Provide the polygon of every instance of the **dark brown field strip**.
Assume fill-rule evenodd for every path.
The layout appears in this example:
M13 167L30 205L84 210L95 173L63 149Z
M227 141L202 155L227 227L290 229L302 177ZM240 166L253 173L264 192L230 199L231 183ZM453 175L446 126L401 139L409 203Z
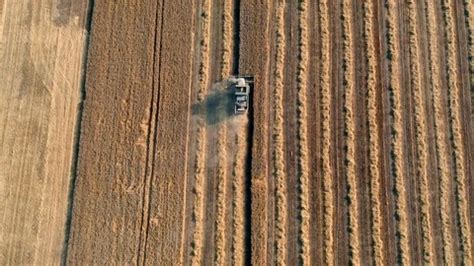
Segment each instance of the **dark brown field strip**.
M67 262L74 264L85 264L130 263L136 261L141 228L143 191L147 156L147 137L150 125L150 105L152 97L153 72L156 22L156 1L146 1L133 5L117 5L110 2L96 1L94 9L92 33L88 61L85 102L82 123L78 166L73 208L72 226L69 241Z

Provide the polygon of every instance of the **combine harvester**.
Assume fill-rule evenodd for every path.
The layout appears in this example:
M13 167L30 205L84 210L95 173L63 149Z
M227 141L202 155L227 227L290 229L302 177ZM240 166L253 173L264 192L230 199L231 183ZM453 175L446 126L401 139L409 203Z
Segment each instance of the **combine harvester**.
M235 77L230 77L228 81L231 83L231 89L235 89L235 100L234 111L235 115L245 114L248 112L250 96L250 92L252 85L253 87L254 79L252 76L237 76Z

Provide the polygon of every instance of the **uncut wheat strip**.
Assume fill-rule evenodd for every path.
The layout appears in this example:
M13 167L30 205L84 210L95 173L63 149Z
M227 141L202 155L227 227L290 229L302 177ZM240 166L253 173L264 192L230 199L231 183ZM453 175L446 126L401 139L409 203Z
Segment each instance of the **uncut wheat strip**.
M285 43L285 31L284 16L286 4L284 0L279 0L277 4L277 9L275 25L276 29L276 62L274 74L275 78L275 83L273 87L273 109L274 115L272 140L273 142L273 175L275 179L276 199L276 264L285 266L287 257L287 192L285 166L284 149L284 138L283 134L284 120L283 98L284 86Z
M423 247L423 258L425 263L434 264L434 253L430 205L430 189L428 184L429 180L429 171L428 158L429 148L427 142L427 134L426 117L424 95L423 89L426 87L422 83L422 78L420 74L420 66L419 62L421 61L419 48L418 31L417 10L415 1L409 0L407 4L408 9L409 27L409 43L410 69L411 77L410 82L413 92L415 115L415 121L416 125L415 130L416 137L417 155L416 172L420 182L420 191Z
M334 223L333 219L335 210L333 203L334 202L333 187L333 174L331 166L331 98L332 96L330 84L330 70L331 64L330 56L331 52L330 43L329 15L328 0L322 0L319 4L319 19L321 30L321 72L319 77L321 86L321 97L320 101L322 117L322 149L321 153L322 167L323 204L323 253L324 264L334 264L334 240L333 233Z
M226 222L226 198L227 193L226 189L227 185L227 133L227 124L224 120L219 126L218 130L217 155L218 153L217 175L217 194L216 225L215 246L216 250L215 263L218 265L223 265L226 261L226 238L225 234ZM221 80L225 80L230 73L232 50L232 21L232 0L225 0L223 4L222 27L223 36L222 41L222 49L220 74ZM218 107L222 109L226 107Z
M380 162L379 158L380 150L379 144L380 140L378 133L380 126L378 122L379 112L377 108L377 84L378 80L377 71L377 67L378 63L376 53L375 42L376 38L374 30L375 25L374 16L374 10L373 1L364 1L364 32L365 46L367 57L367 65L368 69L367 78L367 107L369 130L369 165L370 187L370 197L372 216L372 236L374 260L375 265L385 265L384 250L384 244L382 238L382 227L383 219L381 209L381 175L379 166Z
M297 113L298 135L297 143L298 147L298 171L300 194L299 192L300 208L300 215L301 219L299 236L301 244L301 248L299 256L304 265L311 265L310 219L311 207L310 209L309 166L308 144L307 133L307 87L309 56L308 18L308 2L305 0L300 0L298 13L299 17L298 21L299 25L298 47L299 59L297 70L297 88L298 92L297 105Z
M244 165L247 147L247 134L244 130L240 130L236 136L236 148L237 150L234 161L233 174L233 189L234 193L233 208L233 230L232 257L233 265L241 266L245 264L244 257L245 248L244 237L245 210L244 206L245 196Z
M202 257L204 237L204 214L205 210L204 199L205 195L206 161L206 127L199 123L197 131L197 143L195 163L195 173L194 177L195 181L194 190L194 198L192 215L195 223L195 227L192 239L191 264L194 265L200 265L202 261ZM202 2L200 19L201 23L201 38L199 55L200 59L198 77L198 94L197 96L198 102L202 102L205 98L209 80L209 59L210 25L211 4L209 0L203 0Z
M398 250L400 258L402 264L407 265L411 265L409 228L408 215L405 166L405 136L403 120L402 93L400 78L400 49L399 45L400 37L400 32L398 28L398 1L394 0L387 0L386 6L387 10L387 34L388 50L391 55L389 63L389 75L390 89L392 93L392 118L393 120L391 141L393 173L395 181L396 201L396 206L395 211L398 218L397 226Z
M447 148L447 136L446 132L447 124L442 107L443 105L440 66L438 41L438 21L436 15L434 3L430 0L425 0L425 11L427 22L427 34L429 37L428 43L430 74L430 86L433 92L432 97L434 112L434 126L436 149L436 155L438 163L438 170L440 177L440 211L442 227L443 253L444 263L448 265L453 265L454 247L451 233L453 229L453 225L451 222L450 186L452 177L449 170L450 169L449 158Z
M447 68L449 117L451 122L451 129L454 151L456 194L456 198L459 220L461 231L461 241L462 257L464 265L472 265L472 256L471 233L469 213L468 193L466 189L466 183L467 179L465 169L465 162L463 133L462 122L462 109L461 102L462 92L459 86L460 81L457 58L458 52L458 47L456 43L457 37L456 30L454 9L453 8L454 2L445 0L443 3L443 10L445 26L447 58Z
M354 63L353 28L353 8L351 0L342 0L343 42L343 61L344 97L345 131L346 135L345 142L345 162L347 170L346 177L348 186L349 210L349 243L350 259L352 264L356 265L360 265L360 235L358 221L359 221L358 192L356 169L355 148L355 113L353 103L355 95L355 84L354 77L355 67Z
M222 28L223 34L223 39L221 61L221 68L220 70L221 74L221 79L225 79L231 72L232 57L233 39L233 0L223 0Z

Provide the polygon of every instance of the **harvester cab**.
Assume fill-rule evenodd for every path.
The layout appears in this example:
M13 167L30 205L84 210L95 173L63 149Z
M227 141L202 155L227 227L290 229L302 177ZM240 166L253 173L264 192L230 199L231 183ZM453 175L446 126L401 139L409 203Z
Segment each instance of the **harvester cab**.
M238 115L247 113L249 106L249 100L251 87L254 81L253 77L249 76L238 76L229 78L229 82L231 83L231 88L233 88L235 93L234 94L235 103L234 106L234 114Z

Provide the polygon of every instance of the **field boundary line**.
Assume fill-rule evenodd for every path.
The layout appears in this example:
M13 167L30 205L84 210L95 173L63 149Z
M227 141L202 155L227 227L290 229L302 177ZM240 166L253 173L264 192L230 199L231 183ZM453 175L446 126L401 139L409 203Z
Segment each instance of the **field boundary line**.
M80 80L79 95L79 101L75 121L75 128L73 134L73 141L70 172L71 176L69 181L67 201L66 211L67 209L64 233L64 243L61 252L60 263L65 265L67 262L70 236L72 228L72 216L74 205L74 201L77 177L78 173L79 155L81 137L82 123L84 112L84 103L86 96L87 63L88 61L91 36L91 28L93 17L95 0L88 0L88 4L85 19L85 33L83 47L84 47L81 65L82 68ZM5 12L0 15L2 18L2 30L0 30L0 41L3 37L3 20L5 17Z

